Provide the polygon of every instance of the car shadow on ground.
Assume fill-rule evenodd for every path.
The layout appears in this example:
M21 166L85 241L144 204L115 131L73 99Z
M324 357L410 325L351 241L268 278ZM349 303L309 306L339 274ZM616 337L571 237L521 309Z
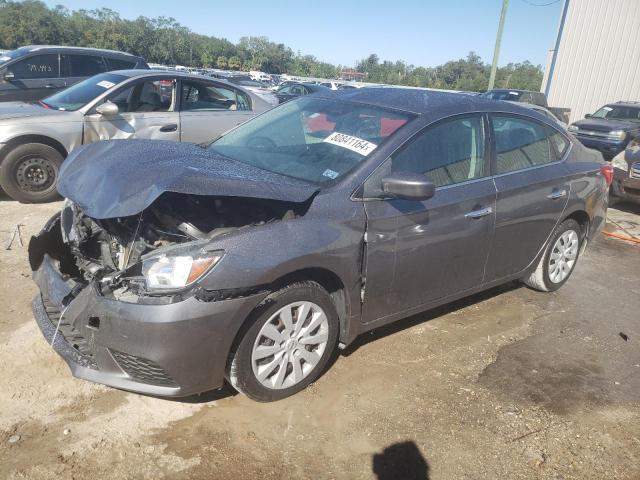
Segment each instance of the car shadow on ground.
M374 454L372 458L372 468L377 480L429 480L429 467L428 463L421 453L417 445L412 441L404 441L406 442L397 443L385 448L381 453Z
M523 287L522 283L518 281L513 281L470 296L448 304L396 321L392 323L375 329L360 335L353 342L339 353L344 356L349 356L365 345L414 326L434 319L508 292Z

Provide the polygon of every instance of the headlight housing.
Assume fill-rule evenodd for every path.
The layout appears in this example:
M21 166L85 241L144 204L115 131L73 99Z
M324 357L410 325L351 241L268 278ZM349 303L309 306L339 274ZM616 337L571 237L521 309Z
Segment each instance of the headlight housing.
M201 278L207 273L219 262L223 255L222 251L199 251L195 253L180 252L172 256L171 253L154 256L142 260L142 273L145 279L147 288L151 290L158 290L177 289L189 286Z
M569 125L568 130L570 132L574 132L574 133L579 131L579 127L575 125Z
M608 137L614 140L620 140L620 141L624 140L626 136L626 132L625 132L621 130L616 130L608 133Z
M629 166L624 157L624 151L623 153L618 155L611 160L611 165L615 168L617 168L624 171L628 171L629 170Z

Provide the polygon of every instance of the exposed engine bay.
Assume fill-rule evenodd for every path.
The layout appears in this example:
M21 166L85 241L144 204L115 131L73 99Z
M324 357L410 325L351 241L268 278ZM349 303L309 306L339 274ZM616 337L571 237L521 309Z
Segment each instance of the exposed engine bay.
M164 193L151 206L134 216L98 220L88 217L72 202L66 201L59 220L61 241L66 245L59 244L59 249L47 248L47 252L59 261L61 272L83 284L95 282L103 294L117 298L130 295L158 295L146 288L141 269L141 258L155 252L159 254L166 249L173 250L175 246L205 245L212 239L241 229L259 226L270 222L294 219L305 213L311 201L301 203L240 197L222 197Z

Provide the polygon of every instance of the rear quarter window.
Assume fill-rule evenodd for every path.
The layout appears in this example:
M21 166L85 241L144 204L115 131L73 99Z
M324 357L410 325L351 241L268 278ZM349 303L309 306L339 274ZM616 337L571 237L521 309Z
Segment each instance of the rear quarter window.
M137 60L128 60L113 58L106 58L107 63L110 70L123 70L136 68L135 67L137 63Z
M553 148L552 155L555 161L559 161L563 158L569 147L569 141L564 135L557 131L549 128L549 139Z

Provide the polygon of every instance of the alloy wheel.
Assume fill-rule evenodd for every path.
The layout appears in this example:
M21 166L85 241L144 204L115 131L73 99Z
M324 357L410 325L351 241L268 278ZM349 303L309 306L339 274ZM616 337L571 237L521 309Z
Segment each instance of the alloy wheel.
M561 234L553 246L549 259L548 269L550 282L559 283L566 279L572 270L578 256L579 238L577 233L573 230L567 230Z
M329 336L329 323L325 312L317 304L307 301L301 301L288 304L273 314L260 330L254 343L251 355L251 362L254 375L260 384L271 389L284 389L296 385L311 373L319 363L326 349Z

